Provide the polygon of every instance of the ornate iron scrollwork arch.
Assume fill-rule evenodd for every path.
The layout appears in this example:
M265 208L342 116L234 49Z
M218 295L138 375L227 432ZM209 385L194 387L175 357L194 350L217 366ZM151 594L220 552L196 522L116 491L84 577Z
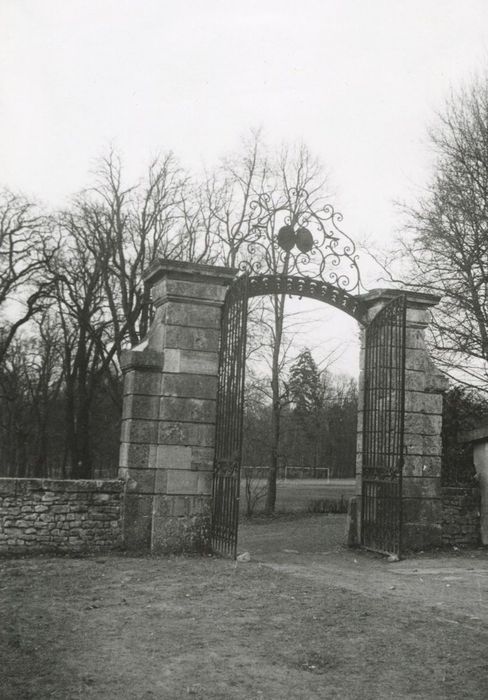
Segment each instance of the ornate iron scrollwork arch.
M355 243L337 227L343 217L329 205L319 207L310 202L309 194L303 189L290 189L282 202L265 192L251 203L247 229L233 240L234 248L241 256L240 269L242 273L229 287L223 308L219 373L218 382L215 460L213 480L212 519L212 546L214 551L226 556L237 557L237 542L244 397L246 325L249 298L268 294L306 297L322 301L343 311L364 324L365 310L359 293L361 285Z
M235 247L244 255L238 268L252 276L280 275L320 280L326 284L347 292L360 291L361 284L357 250L354 241L339 228L343 216L330 205L312 201L308 192L302 188L290 188L284 201L276 200L271 193L263 193L251 202L247 226L234 242Z

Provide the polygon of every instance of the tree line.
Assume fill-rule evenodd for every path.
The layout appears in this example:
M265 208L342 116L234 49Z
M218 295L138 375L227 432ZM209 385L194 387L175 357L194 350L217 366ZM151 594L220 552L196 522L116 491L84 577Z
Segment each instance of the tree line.
M112 152L98 162L91 186L73 196L65 208L49 212L23 196L3 189L0 198L0 466L5 476L55 476L85 478L116 473L122 394L120 357L124 348L136 345L146 336L150 319L150 297L141 273L158 257L236 267L252 253L248 245L254 200L265 192L272 220L275 211L296 211L304 187L312 193L317 207L327 200L322 168L304 146L288 147L270 155L258 134L254 132L237 154L223 158L215 169L199 178L185 171L171 152L153 161L142 180L128 185L120 159ZM284 295L277 295L255 307L250 326L249 353L259 350L272 358L271 388L276 395L281 393L285 305Z
M121 405L120 354L125 347L139 343L148 330L150 303L141 273L157 257L238 266L249 254L249 230L255 197L266 192L271 226L280 210L297 211L297 192L307 188L318 208L328 199L323 168L305 147L289 148L270 154L258 133L252 136L239 152L222 159L216 167L198 177L184 170L171 152L152 161L141 180L127 184L120 159L113 152L99 162L90 185L72 198L66 206L53 212L5 188L0 194L0 466L4 475L60 475L85 478L115 468ZM482 77L450 96L429 134L435 158L432 178L416 203L403 209L406 216L398 244L383 264L390 281L439 295L443 299L433 311L428 345L438 363L454 382L486 394L488 371L488 78ZM267 508L273 510L275 494L273 486L287 439L310 461L322 459L325 447L310 439L319 409L309 412L300 401L290 399L294 380L287 373L286 295L274 295L261 307L257 303L250 321L249 351L265 354L270 370L267 386L271 408L258 408L271 413L270 479Z
M304 468L310 476L323 475L326 467L331 478L354 478L356 469L357 384L354 378L343 375L336 375L328 370L320 371L309 349L298 354L284 377L284 394L282 398L281 427L278 449L278 471L282 477L287 473L293 473L293 468ZM248 467L268 467L271 442L272 409L265 380L254 376L247 382L244 422L243 464Z

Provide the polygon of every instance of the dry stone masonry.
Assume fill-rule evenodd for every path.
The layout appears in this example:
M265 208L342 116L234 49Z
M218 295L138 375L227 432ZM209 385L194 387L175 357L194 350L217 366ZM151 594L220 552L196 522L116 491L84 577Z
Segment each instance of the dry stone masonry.
M44 551L74 552L113 549L121 545L121 522L124 484L120 481L56 480L40 479L15 479L1 478L0 483L0 553L14 554Z
M471 487L442 487L442 544L446 546L469 547L475 547L481 545L480 528L480 510L481 506L480 489L476 486Z

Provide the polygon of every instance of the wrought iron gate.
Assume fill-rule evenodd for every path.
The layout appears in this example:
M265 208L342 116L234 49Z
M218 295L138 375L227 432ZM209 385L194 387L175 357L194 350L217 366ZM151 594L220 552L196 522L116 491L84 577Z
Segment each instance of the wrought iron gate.
M401 556L402 502L402 480L404 441L406 304L406 295L400 295L387 304L375 317L366 329L362 470L362 543L365 548L384 553Z
M239 509L240 476L244 398L246 330L248 299L248 277L244 274L230 287L225 300L222 315L222 331L218 383L216 429L216 450L214 467L212 503L212 523L211 542L213 551L221 555L236 558Z

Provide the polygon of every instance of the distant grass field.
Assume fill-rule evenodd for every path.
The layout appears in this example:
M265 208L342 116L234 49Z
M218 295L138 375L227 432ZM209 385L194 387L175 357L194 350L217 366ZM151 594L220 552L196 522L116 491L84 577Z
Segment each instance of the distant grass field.
M285 512L306 511L311 501L317 499L335 499L340 500L342 495L347 500L355 494L355 479L324 480L316 479L295 479L293 480L278 480L277 485L277 491L276 512ZM244 479L241 483L241 512L245 512L247 504ZM253 487L263 492L265 487L265 480L253 480ZM254 512L262 512L264 505L264 498L260 498Z

